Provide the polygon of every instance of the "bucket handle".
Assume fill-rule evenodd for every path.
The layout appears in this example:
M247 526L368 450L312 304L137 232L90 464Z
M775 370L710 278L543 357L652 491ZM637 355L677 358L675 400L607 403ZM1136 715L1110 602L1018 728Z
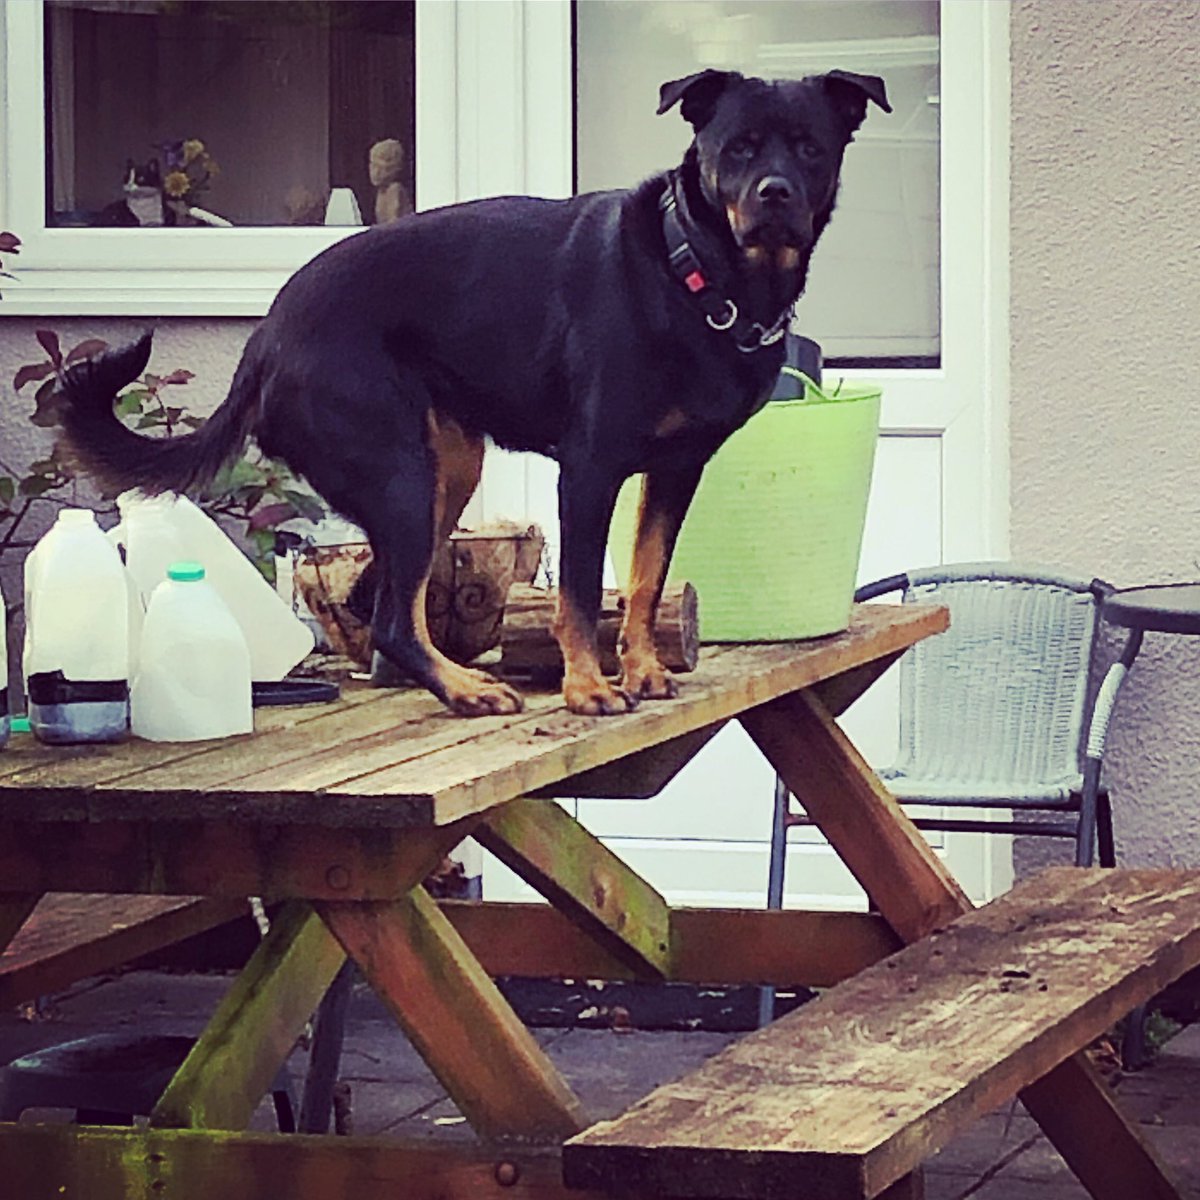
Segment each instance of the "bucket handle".
M781 373L800 380L805 385L805 392L804 401L815 403L837 401L843 381L839 379L836 389L830 394L825 392L812 378L802 371L790 365L785 364L781 369Z

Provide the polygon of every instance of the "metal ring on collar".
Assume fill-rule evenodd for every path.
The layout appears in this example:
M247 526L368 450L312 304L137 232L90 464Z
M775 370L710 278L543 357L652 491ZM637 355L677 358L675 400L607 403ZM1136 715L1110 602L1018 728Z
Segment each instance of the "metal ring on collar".
M718 321L711 315L706 314L706 320L710 327L718 331L724 331L730 329L734 324L738 317L738 309L732 300L725 299L725 303L727 307L727 318L723 321Z
M751 353L776 342L784 335L782 327L777 330L769 331L756 321L751 327L751 334L756 336L744 342L739 340L735 343L739 351L746 353Z

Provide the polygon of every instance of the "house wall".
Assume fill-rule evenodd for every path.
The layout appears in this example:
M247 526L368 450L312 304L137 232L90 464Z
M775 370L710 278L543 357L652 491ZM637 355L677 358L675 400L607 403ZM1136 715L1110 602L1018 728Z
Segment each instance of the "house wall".
M1012 271L1011 544L1014 557L1054 562L1127 585L1200 576L1200 489L1192 486L1200 429L1200 407L1192 400L1191 371L1200 320L1200 147L1190 113L1194 80L1200 77L1200 5L1172 0L1013 0L1011 26L1012 88ZM1200 641L1151 635L1122 697L1110 743L1107 775L1117 804L1119 850L1126 863L1200 863L1200 806L1192 800L1200 774ZM39 356L33 329L52 325L67 342L91 335L118 341L141 330L133 319L0 319L0 457L21 464L48 442L26 420L29 403L14 396L10 379L19 365ZM195 411L206 412L223 396L252 320L159 321L153 369L187 367L197 375L184 394ZM1062 846L1018 845L1018 866L1026 868L1041 856L1062 857ZM14 575L0 571L6 595L16 595Z
M1200 577L1200 489L1197 485L1200 415L1196 386L1200 330L1200 144L1195 121L1195 82L1200 76L1200 5L1173 0L1013 0L1011 20L1012 104L1011 222L1011 546L1014 557L1071 564L1123 586ZM1120 859L1127 864L1200 865L1200 639L1150 635L1118 703L1106 769L1115 802ZM1018 848L1019 869L1046 853L1044 842Z

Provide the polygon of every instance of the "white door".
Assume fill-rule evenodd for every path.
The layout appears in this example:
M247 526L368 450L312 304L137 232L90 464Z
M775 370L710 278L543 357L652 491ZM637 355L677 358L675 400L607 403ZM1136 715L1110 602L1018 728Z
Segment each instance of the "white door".
M523 157L506 184L479 175L480 193L538 178L542 194L565 194L570 176L562 118L550 113L550 144L535 136L550 103L575 103L578 189L621 185L677 161L690 133L677 116L653 117L658 84L708 65L794 78L836 67L880 74L887 80L895 114L872 113L847 155L838 210L815 256L808 291L798 310L800 329L823 343L829 376L868 377L884 384L883 424L860 572L861 580L936 562L1003 556L1006 552L1004 397L1006 356L1007 6L980 0L802 0L789 4L649 0L633 5L584 0L575 10L575 88L560 61L544 57L514 89L526 124ZM764 900L774 775L739 728L730 727L652 801L582 800L575 809L586 824L677 903L760 906ZM536 520L555 534L554 466L530 456L493 454L469 518L521 517ZM863 895L819 837L792 832L786 902L839 907L861 906ZM1007 838L942 834L935 843L969 893L980 901L1009 886L1011 851ZM845 718L848 731L871 762L884 764L895 748L895 679L884 678ZM524 52L546 55L567 32L560 3L473 6L519 15ZM484 886L490 898L530 895L499 863L487 863Z

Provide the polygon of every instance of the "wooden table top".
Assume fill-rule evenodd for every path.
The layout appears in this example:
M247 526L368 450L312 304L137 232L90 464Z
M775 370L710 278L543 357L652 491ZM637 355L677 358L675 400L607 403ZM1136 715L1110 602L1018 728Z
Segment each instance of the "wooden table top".
M213 742L170 744L131 740L117 745L64 748L41 746L28 735L15 735L0 756L0 821L216 820L371 828L445 824L731 717L758 705L899 651L948 626L947 610L932 605L857 605L848 631L831 637L800 642L707 647L695 672L681 677L681 694L672 702L646 702L632 714L600 718L570 714L557 693L527 693L524 713L471 719L453 716L424 690L352 688L336 704L257 711L255 734Z

